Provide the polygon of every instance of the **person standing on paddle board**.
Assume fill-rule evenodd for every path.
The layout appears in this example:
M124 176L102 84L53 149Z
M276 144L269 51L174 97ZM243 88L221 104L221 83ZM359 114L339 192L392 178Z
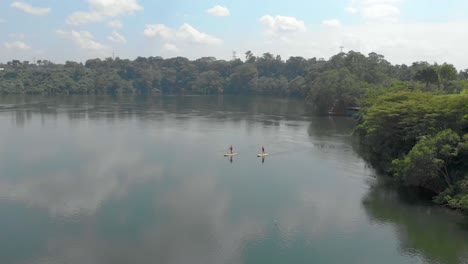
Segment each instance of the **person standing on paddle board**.
M233 149L232 144L229 149L231 154L233 154Z
M264 146L262 146L262 154L266 153L265 152Z

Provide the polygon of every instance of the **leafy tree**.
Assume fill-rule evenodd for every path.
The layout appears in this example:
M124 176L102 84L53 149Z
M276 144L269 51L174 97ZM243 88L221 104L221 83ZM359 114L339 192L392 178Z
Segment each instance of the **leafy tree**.
M284 63L282 62L281 57L279 57L275 58L271 53L264 53L262 57L257 59L256 63L258 71L260 76L272 77L281 75L281 74L283 70Z
M414 77L415 80L420 81L426 84L426 87L429 87L429 84L433 84L437 83L439 79L438 74L435 68L433 67L426 67L417 71Z
M349 98L355 98L359 96L360 90L359 88L360 84L356 77L350 73L347 69L342 69L338 70L332 70L319 75L313 82L308 84L309 88L309 91L307 95L307 100L316 106L318 113L324 114L328 112L332 104L337 100L344 100L349 101Z
M91 59L86 61L85 63L85 67L93 69L97 69L102 63L102 61L98 58L96 59ZM44 64L47 62L44 60L41 62Z
M340 69L344 67L345 67L346 59L346 54L344 53L340 53L331 57L326 66L327 70Z
M228 87L227 92L237 94L247 94L256 92L257 86L258 76L258 72L255 66L251 63L247 63L239 66L234 69L230 77L230 82Z
M162 75L161 82L161 86L163 93L167 94L171 94L175 93L176 74L176 70L172 68L163 68L161 71Z
M178 90L182 89L186 89L191 87L193 82L196 80L198 73L197 69L194 65L189 63L185 63L185 64L179 66L178 70L176 72L176 76L177 84L176 86Z
M461 142L460 136L451 129L447 129L438 133L432 137L422 137L404 158L394 160L395 172L406 184L430 189L436 192L440 192L451 186L455 179L455 172L451 170L451 163L459 154L459 145Z
M224 82L222 78L218 72L214 71L207 71L202 73L201 73L193 84L192 89L195 93L204 94L219 94L223 93L224 87Z
M464 69L466 70L461 70L459 73L459 78L462 79L468 79L468 69Z
M290 80L296 78L296 76L302 76L302 77L306 76L306 75L308 68L308 61L302 57L291 57L285 62L284 71L284 75Z
M345 64L347 69L360 80L364 80L366 77L367 65L366 67L367 62L367 58L362 54L358 52L351 51L346 54L345 59Z
M255 88L254 93L259 94L265 94L270 95L283 96L287 94L288 83L287 78L283 77L279 78L261 77L258 80L256 90Z
M246 63L254 63L256 60L256 58L250 50L245 53Z
M307 90L306 82L304 78L300 76L298 76L289 82L288 91L288 95L295 97L305 97Z
M364 80L369 83L374 84L380 84L384 82L386 78L394 76L391 66L389 62L385 60L384 56L373 52L368 55L366 66L366 72Z
M412 77L411 68L404 64L401 65L397 65L395 66L396 76L397 79L403 81L411 81Z
M457 77L457 71L453 65L445 63L438 68L438 72L440 77L440 79L444 86L445 90L447 90L449 82L450 81L455 80Z
M467 193L463 187L463 183L468 171L468 93L445 95L437 95L431 93L401 91L387 93L370 99L364 105L363 114L357 127L356 132L361 140L362 152L368 160L378 168L388 172L392 172L396 179L407 185L414 186L430 190L438 195L435 201L458 208L464 206Z

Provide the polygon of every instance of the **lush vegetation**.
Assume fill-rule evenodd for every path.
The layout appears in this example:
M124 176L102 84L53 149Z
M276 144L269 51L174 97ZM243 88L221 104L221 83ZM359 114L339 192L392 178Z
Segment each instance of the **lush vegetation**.
M320 112L326 113L336 100L341 100L348 106L356 105L363 94L390 86L397 81L403 87L411 86L412 81L420 81L424 88L430 88L440 71L441 82L439 88L452 91L460 91L464 85L454 80L458 74L452 65L445 64L443 70L434 72L435 67L425 62L417 62L410 65L392 65L381 55L372 52L367 56L357 52L339 53L328 60L313 58L291 57L286 60L268 53L258 57L248 50L245 54L245 59L217 60L212 57L206 57L191 61L182 57L164 59L160 57L138 58L132 61L127 59L112 58L87 60L84 64L68 61L64 64L55 64L47 60L40 60L35 63L23 62L16 60L0 65L5 70L0 72L0 93L47 94L117 94L124 93L147 94L153 93L174 94L218 94L222 93L237 94L250 94L301 97L314 104ZM468 74L466 70L459 76Z
M381 55L372 52L366 56L357 52L339 53L328 60L313 58L291 57L284 61L281 57L266 53L258 57L249 51L245 53L245 60L235 59L228 61L207 57L191 61L181 57L165 59L160 57L138 58L132 61L115 58L87 60L85 64L67 61L64 65L43 60L33 64L16 60L0 65L0 94L119 94L123 93L146 94L160 93L165 94L248 94L297 97L306 99L320 113L327 113L333 105L344 109L351 106L361 106L362 110L357 131L367 157L375 166L392 175L402 183L432 191L436 196L435 201L456 208L468 209L468 69L458 72L452 64L432 65L426 62L416 62L411 65L392 65Z
M369 160L379 168L394 176L396 180L406 185L421 188L432 191L436 196L435 201L455 208L468 209L468 93L464 92L457 94L445 94L416 91L401 91L388 93L369 100L364 108L362 118L356 130Z

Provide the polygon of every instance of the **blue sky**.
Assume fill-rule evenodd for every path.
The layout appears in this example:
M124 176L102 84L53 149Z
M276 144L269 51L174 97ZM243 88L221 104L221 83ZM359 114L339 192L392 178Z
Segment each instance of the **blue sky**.
M223 0L215 1L189 0L157 1L141 0L34 0L14 1L0 0L0 61L4 62L13 59L29 60L46 59L59 63L67 60L84 61L90 58L103 58L112 56L113 51L118 57L133 59L139 56L161 56L165 57L184 56L193 59L203 56L214 56L220 59L230 59L234 50L241 58L247 49L258 55L267 52L279 54L285 59L290 56L318 57L327 58L337 53L342 45L345 51L355 50L366 54L373 51L382 54L394 64L409 63L414 61L445 62L453 63L459 69L468 68L468 56L466 50L468 39L468 0L338 0L316 1L308 0L269 1Z

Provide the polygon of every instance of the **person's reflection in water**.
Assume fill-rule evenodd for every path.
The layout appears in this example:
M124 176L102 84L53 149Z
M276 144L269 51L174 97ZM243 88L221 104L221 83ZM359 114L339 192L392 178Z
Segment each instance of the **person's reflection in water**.
M266 158L262 157L262 165L264 163L265 159Z
M230 156L229 160L231 164L233 161L233 156Z

